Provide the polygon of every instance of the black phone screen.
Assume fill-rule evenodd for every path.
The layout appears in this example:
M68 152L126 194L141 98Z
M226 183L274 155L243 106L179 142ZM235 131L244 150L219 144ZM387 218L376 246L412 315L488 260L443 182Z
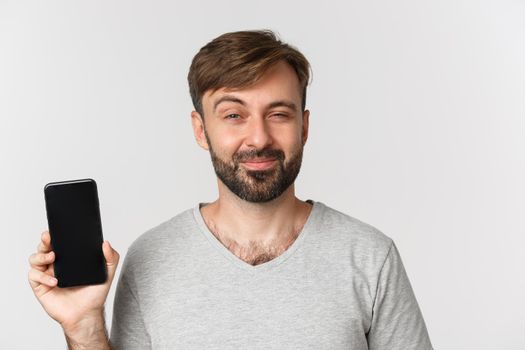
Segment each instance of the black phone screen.
M90 179L75 180L49 183L44 188L47 216L52 248L55 253L54 272L58 282L58 287L66 287L105 283L107 276L106 263L103 255L102 246L103 239L97 188L95 180Z

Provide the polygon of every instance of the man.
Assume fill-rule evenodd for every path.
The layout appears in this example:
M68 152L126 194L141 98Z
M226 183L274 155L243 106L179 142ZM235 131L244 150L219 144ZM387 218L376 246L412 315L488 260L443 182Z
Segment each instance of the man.
M30 257L31 268L29 278L35 294L46 310L63 327L70 349L173 349L338 349L427 350L432 348L423 319L397 249L392 240L375 228L314 200L302 201L294 196L294 182L300 170L303 148L308 138L309 112L305 107L309 68L308 61L299 51L277 39L271 31L242 31L222 35L205 45L193 59L188 76L191 95L195 109L190 115L196 142L209 153L217 176L219 198L211 203L200 203L141 235L128 250L117 286L110 341L104 327L103 306L120 256L105 242L102 248L108 263L109 279L105 285L59 290L51 276L54 257L49 244L49 232L44 232L38 251Z

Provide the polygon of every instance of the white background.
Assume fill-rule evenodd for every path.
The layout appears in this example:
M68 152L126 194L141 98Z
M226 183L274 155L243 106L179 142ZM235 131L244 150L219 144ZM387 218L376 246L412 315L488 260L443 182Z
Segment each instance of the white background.
M310 135L296 189L299 199L315 199L379 228L396 242L421 308L435 349L477 349L525 350L525 222L525 4L521 1L412 0L392 1L318 1L314 2L250 1L0 1L0 180L1 250L0 347L4 349L57 349L65 346L60 327L46 315L32 293L27 280L28 257L35 249L42 231L47 228L43 192L46 182L91 177L98 182L104 234L124 256L128 245L143 232L199 202L214 200L217 194L215 177L208 154L197 146L193 138L190 121L191 104L186 79L190 61L199 48L222 33L235 30L269 28L300 49L311 61L314 77L308 92L307 107L311 110ZM107 313L110 319L114 288L107 301Z

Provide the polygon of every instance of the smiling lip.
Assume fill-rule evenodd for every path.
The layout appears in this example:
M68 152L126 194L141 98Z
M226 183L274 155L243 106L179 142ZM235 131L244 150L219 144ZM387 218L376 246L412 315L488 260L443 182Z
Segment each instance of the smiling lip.
M275 162L275 159L267 158L261 158L257 159L252 159L241 163L243 164L247 167L251 169L260 170L268 169L268 168L272 167Z

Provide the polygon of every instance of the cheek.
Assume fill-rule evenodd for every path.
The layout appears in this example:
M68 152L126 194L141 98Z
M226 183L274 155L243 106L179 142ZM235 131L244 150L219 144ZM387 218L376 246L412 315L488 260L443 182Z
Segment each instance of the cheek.
M243 144L239 137L232 132L226 129L222 130L216 130L212 133L208 133L210 139L211 145L213 148L214 152L224 159L230 159L233 155L239 148Z
M293 153L293 154L297 153L302 146L302 131L296 128L291 128L288 130L281 130L282 133L279 139L279 144L282 150L289 155Z

